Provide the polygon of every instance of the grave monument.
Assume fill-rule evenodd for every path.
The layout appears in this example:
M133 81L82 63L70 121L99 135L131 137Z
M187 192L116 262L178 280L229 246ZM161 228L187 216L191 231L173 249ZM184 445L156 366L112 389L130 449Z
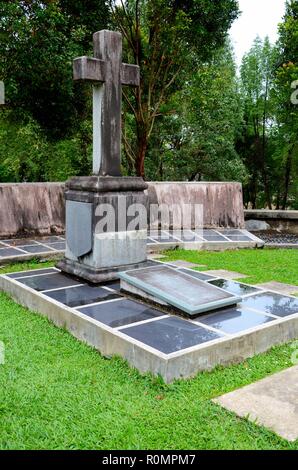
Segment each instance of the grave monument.
M146 262L147 217L136 218L130 207L146 207L145 182L140 178L121 177L120 167L121 85L139 85L139 69L134 66L121 63L121 34L102 30L94 35L94 58L83 57L74 61L74 79L90 81L93 85L94 120L93 175L89 177L73 178L67 183L66 198L66 228L67 248L65 257L60 264L61 272L55 268L16 272L0 275L0 288L22 305L47 317L57 325L67 329L72 335L96 348L105 356L120 355L140 371L162 376L167 383L175 379L192 377L201 370L209 370L218 364L227 365L265 351L271 347L298 338L298 307L297 298L215 277L209 274L158 262ZM119 277L120 283L95 285ZM116 217L105 217L112 206ZM88 281L77 280L76 275Z
M122 63L122 37L120 33L103 30L94 34L93 38L94 50L94 58L82 57L74 60L74 79L91 82L93 86L93 176L72 178L67 184L66 195L66 257L57 265L61 270L69 274L78 276L90 282L97 283L108 281L120 277L122 290L145 301L177 309L178 313L192 315L217 308L236 304L240 298L185 274L163 266L148 267L146 251L147 231L147 197L144 192L148 185L141 178L121 176L121 91L122 85L138 86L140 80L139 67Z
M143 266L146 262L147 223L145 214L141 217L136 227L131 228L134 214L130 215L129 208L147 206L147 197L144 192L148 187L142 178L121 176L121 105L122 85L138 86L140 81L139 66L122 63L122 35L117 32L103 30L93 34L94 57L81 57L74 60L73 68L74 80L89 82L93 85L93 175L85 177L74 177L67 182L65 194L66 202L66 256L57 266L64 272L78 276L95 283L111 280L117 277L117 272L130 268ZM110 213L113 207L115 217Z

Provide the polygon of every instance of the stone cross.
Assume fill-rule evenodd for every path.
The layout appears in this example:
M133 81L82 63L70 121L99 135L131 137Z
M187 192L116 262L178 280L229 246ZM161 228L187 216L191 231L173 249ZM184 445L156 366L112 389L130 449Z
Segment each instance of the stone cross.
M122 85L139 86L140 80L139 66L122 63L122 34L106 30L102 30L93 34L94 58L83 56L74 60L73 66L74 80L87 81L93 83L93 174L104 176L121 176L120 164L121 160L121 109Z

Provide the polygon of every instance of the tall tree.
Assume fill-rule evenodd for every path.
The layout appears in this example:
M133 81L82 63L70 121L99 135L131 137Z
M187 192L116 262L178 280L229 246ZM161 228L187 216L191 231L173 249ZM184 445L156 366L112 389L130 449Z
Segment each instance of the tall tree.
M157 119L156 128L149 145L147 164L147 170L151 177L164 179L197 181L204 180L244 179L246 174L244 166L235 150L235 143L237 132L242 121L242 113L234 60L230 46L226 45L217 52L212 60L201 65L195 70L183 88L175 93L168 107L176 111L162 119Z
M277 206L286 209L289 203L298 207L298 113L298 104L294 97L298 94L293 91L298 88L298 1L290 1L286 3L286 11L284 19L279 28L279 39L277 44L278 56L276 72L276 77L274 89L274 100L275 104L277 129L276 132L276 144L275 160L279 173ZM288 200L292 190L292 200Z
M190 72L203 60L208 59L215 50L224 43L227 32L238 13L238 2L233 0L128 0L119 2L112 0L111 4L113 24L121 31L125 39L126 60L138 64L141 68L141 86L133 92L124 92L124 97L127 107L127 112L134 117L134 131L135 139L128 138L124 132L124 148L126 154L138 175L145 176L145 157L153 130L157 119L171 111L167 105L172 95L188 80ZM125 119L131 120L129 116Z
M244 124L242 136L242 143L238 146L242 152L246 164L251 174L249 189L249 197L253 207L256 208L256 201L259 188L258 180L261 180L265 195L265 202L270 210L272 207L272 202L270 182L270 166L268 162L268 141L273 118L271 102L271 93L274 75L273 74L274 51L267 37L264 41L257 37L251 49L243 58L241 68L241 93L243 101L244 111Z

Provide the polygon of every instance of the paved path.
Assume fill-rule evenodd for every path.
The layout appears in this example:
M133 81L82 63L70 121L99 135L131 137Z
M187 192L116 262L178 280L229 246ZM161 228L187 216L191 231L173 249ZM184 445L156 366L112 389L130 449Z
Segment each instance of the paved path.
M262 425L273 431L280 436L289 441L295 441L298 437L298 365L277 373L264 379L222 396L212 401L227 409L234 412L241 417L246 417L257 424Z

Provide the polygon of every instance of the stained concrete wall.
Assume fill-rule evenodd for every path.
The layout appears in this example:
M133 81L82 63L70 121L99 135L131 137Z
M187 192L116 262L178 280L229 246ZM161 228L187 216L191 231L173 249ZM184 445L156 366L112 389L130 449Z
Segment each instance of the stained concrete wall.
M46 235L52 233L63 233L65 224L64 205L64 184L60 183L22 183L18 184L0 184L0 237L5 237L29 235Z
M242 184L235 182L153 182L149 184L148 192L150 204L165 204L169 205L182 204L201 204L203 207L203 224L205 228L228 227L244 228L243 198L242 193ZM194 228L194 220L192 226Z
M0 238L27 235L46 235L52 233L60 233L64 232L65 222L64 183L23 183L19 184L0 184ZM204 209L204 227L231 227L244 228L244 220L242 198L242 188L240 183L227 183L223 182L217 183L189 183L185 182L165 183L153 182L148 185L149 204L202 204Z

